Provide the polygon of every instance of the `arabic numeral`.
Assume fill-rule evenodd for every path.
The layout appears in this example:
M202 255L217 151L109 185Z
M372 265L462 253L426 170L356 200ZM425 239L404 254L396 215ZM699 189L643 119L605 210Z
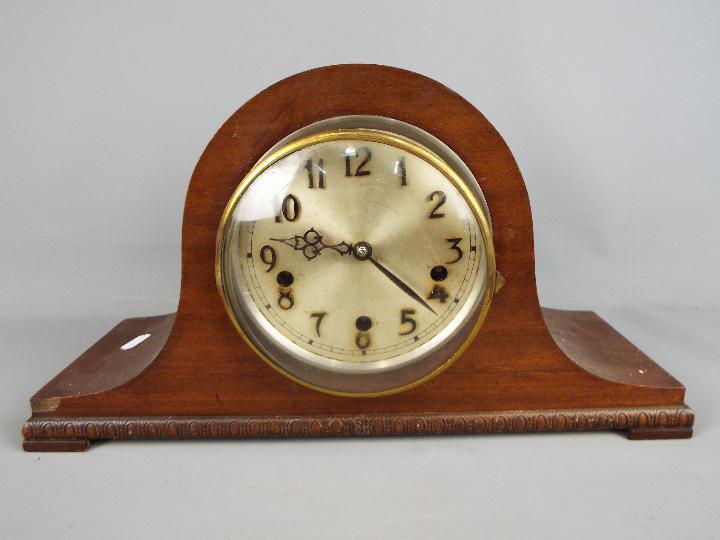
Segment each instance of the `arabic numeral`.
M415 309L402 309L400 313L400 324L402 325L406 324L411 326L407 331L399 332L399 335L407 335L412 333L416 330L417 326L416 320L409 316L416 313Z
M294 299L292 295L292 289L285 290L281 289L279 293L279 297L277 302L280 308L284 310L288 310L292 308L295 303Z
M442 218L446 215L443 213L438 213L437 210L444 205L447 199L446 194L442 191L434 191L428 196L427 200L431 202L437 197L438 201L434 208L430 211L429 218L434 219Z
M277 256L274 248L268 245L264 245L260 251L260 258L262 262L268 266L265 272L270 272L275 266L277 260Z
M400 185L403 186L407 186L407 174L405 160L403 156L397 163L397 167L396 172L400 177L401 180Z
M348 148L345 153L345 177L357 176L356 177L369 175L371 172L363 169L372 158L372 153L368 147L361 147L359 150ZM353 174L351 167L351 158L359 158L361 153L365 155Z
M318 172L318 189L326 189L324 164L322 159L318 159L316 167ZM308 180L308 188L313 189L315 188L315 181L313 161L314 160L308 159L305 164L305 168L307 172Z
M281 205L280 212L275 217L275 222L280 223L281 221L281 216L284 217L286 221L293 222L299 218L301 211L301 204L297 197L291 194L287 194L283 200Z
M449 238L445 240L452 245L448 248L456 252L456 259L446 262L446 264L452 264L456 263L462 259L464 253L462 249L461 249L459 245L463 238Z

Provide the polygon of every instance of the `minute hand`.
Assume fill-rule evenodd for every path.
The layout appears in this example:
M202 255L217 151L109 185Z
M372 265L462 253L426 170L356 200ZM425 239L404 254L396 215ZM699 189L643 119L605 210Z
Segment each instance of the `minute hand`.
M436 313L431 306L426 303L424 299L420 296L409 286L375 259L375 258L371 256L367 259L386 276L396 285L412 298L424 306L434 314Z

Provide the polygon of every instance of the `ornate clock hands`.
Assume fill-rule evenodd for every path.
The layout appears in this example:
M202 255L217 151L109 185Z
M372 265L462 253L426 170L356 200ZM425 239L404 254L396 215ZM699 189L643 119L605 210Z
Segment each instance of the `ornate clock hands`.
M297 251L301 251L305 258L309 261L320 255L324 249L331 249L342 255L352 254L360 261L368 260L405 293L429 310L434 314L437 314L430 305L408 285L378 261L372 255L372 248L368 242L359 242L353 245L343 241L336 244L326 244L323 240L323 236L311 227L302 235L297 235L287 238L270 238L270 240L285 244Z
M389 270L372 256L372 247L366 242L359 242L352 247L353 254L360 261L368 260L405 293L436 315L436 313L430 305L408 285L397 276Z
M301 251L308 261L313 259L319 255L325 249L331 249L337 252L341 255L346 255L352 252L353 246L344 241L336 244L326 244L323 240L323 236L311 228L302 235L297 235L287 238L270 238L270 240L282 243L288 245L297 251Z

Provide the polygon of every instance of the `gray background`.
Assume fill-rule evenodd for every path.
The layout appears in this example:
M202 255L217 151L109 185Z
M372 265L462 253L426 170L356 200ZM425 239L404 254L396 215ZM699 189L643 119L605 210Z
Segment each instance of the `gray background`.
M720 281L718 244L720 80L720 9L715 2L364 2L0 2L0 536L8 538L83 538L184 537L229 538L507 537L512 538L720 538L718 448ZM246 100L275 81L313 66L347 62L383 63L415 70L447 84L482 110L508 142L524 174L534 211L538 282L543 305L596 310L688 386L687 401L697 411L696 436L689 441L631 443L614 434L531 435L346 441L117 443L100 445L81 455L22 454L19 427L29 413L27 398L110 327L125 317L174 311L178 298L181 218L186 186L196 160L219 125Z

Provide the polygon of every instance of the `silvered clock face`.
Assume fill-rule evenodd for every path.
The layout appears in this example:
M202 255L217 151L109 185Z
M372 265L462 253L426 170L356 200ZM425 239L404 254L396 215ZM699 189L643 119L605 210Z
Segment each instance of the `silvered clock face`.
M478 204L437 157L415 143L380 132L357 130L348 133L334 132L297 141L256 167L229 205L220 239L220 280L224 296L237 325L255 347L277 367L303 382L330 390L347 391L337 380L384 372L395 381L392 372L425 358L442 348L474 316L488 286L487 224L478 213ZM321 373L324 382L304 379L302 366ZM396 386L413 382L401 380L391 383ZM358 393L370 390L361 384ZM283 364L290 358L290 368Z

